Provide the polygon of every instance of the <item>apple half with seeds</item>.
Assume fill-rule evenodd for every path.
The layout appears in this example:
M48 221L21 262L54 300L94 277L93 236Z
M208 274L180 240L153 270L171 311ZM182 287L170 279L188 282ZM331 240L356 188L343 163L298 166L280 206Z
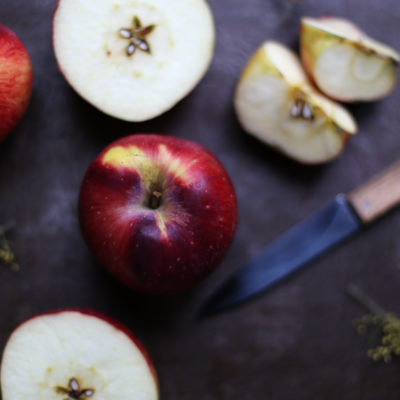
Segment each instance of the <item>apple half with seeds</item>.
M302 60L307 72L322 92L334 99L346 102L377 100L389 94L395 85L397 77L397 66L400 61L400 54L395 50L369 37L354 24L344 19L332 17L312 18L306 17L301 20L300 50Z
M144 121L160 115L171 108L191 91L195 87L206 72L212 59L215 39L215 32L212 14L205 0L170 0L166 1L152 0L59 0L53 21L53 42L56 56L60 69L71 86L87 101L105 113L125 121Z
M313 88L306 75L297 56L285 46L273 41L267 41L259 48L249 60L240 77L235 93L234 104L237 115L243 129L268 145L273 147L290 157L302 163L311 164L325 163L337 157L343 149L346 142L357 130L356 124L349 112L340 105L323 96Z
M152 363L144 347L128 329L105 316L88 311L66 310L37 316L20 325L11 335L4 350L1 365L1 391L3 400L24 400L28 399L47 400L81 400L92 399L113 400L117 399L124 400L140 399L145 400L157 400L159 397L157 377Z
M220 264L233 239L237 220L237 206L235 192L228 174L215 156L201 145L188 140L153 134L136 134L117 140L104 149L89 167L82 184L79 203L80 221L83 234L89 247L101 265L124 284L138 292L154 294L170 294L190 289L203 280Z

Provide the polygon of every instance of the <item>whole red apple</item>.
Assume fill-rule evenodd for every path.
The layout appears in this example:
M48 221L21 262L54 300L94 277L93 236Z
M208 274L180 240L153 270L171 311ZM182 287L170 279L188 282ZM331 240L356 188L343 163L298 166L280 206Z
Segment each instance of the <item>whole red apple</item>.
M109 317L89 310L64 310L38 315L28 320L16 328L8 340L2 357L0 373L2 400L33 399L103 399L107 400L144 398L154 400L159 399L159 384L153 364L145 348L128 329Z
M33 81L33 73L31 61L28 53L26 49L15 33L5 26L0 23L0 143L14 129L24 114L28 105L31 94Z
M136 134L116 141L103 150L90 166L83 181L81 189L79 207L81 228L87 243L99 262L124 284L139 292L158 294L174 293L189 289L201 281L218 266L232 241L237 223L237 206L235 192L229 177L221 164L212 153L198 144L187 140L152 134Z

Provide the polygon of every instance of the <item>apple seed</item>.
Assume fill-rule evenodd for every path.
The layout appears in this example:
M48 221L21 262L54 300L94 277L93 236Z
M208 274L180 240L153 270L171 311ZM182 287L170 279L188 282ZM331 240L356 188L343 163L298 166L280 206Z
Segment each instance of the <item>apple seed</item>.
M299 99L297 99L292 107L290 111L290 116L293 118L301 118L305 120L312 120L314 119L314 115L311 107L308 103L303 100Z
M75 378L71 378L69 381L68 385L68 389L59 386L56 388L56 392L59 393L67 395L69 399L81 400L84 400L88 398L93 396L95 392L94 389L86 389L80 390L80 386L78 380Z
M311 109L310 105L308 103L304 103L304 105L302 111L302 115L303 119L307 120L311 120L315 117L314 116Z
M136 48L135 42L134 44L133 42L129 44L127 48L126 53L129 57L131 55L135 52Z
M129 39L127 38L132 38L133 34L132 36L132 31L129 29L127 29L123 28L122 30L121 28L119 32L121 37L125 38Z
M154 24L143 27L139 18L136 15L133 20L132 28L120 28L119 33L120 37L124 39L129 39L129 43L126 49L127 56L132 56L138 47L142 51L147 53L151 53L150 45L145 38L150 33L154 30L156 26Z

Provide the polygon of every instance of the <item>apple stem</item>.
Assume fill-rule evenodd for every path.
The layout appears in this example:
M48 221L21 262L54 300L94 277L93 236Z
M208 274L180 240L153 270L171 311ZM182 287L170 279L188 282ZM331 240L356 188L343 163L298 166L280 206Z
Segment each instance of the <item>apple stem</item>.
M347 288L348 293L357 301L372 313L376 315L382 316L387 314L386 310L385 310L380 306L371 298L364 293L360 288L355 285L349 285Z
M160 204L161 204L162 196L161 192L155 190L151 193L149 201L149 206L151 209L155 209L159 208Z

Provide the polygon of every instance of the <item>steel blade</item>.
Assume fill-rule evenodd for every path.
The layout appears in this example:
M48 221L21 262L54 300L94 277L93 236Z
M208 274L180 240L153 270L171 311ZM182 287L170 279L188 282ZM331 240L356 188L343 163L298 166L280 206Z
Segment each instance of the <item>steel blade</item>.
M354 233L361 227L360 221L347 202L345 195L341 194L319 211L292 228L273 242L251 260L231 278L211 297L202 310L201 315L216 313L233 306L269 288L294 273L320 254Z

